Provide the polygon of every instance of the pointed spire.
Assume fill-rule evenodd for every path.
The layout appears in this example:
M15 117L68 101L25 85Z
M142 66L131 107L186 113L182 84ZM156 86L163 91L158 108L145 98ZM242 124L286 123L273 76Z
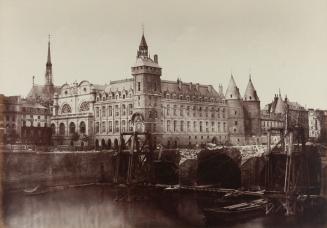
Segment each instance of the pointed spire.
M149 58L148 55L148 47L144 34L144 26L142 23L142 34L141 41L139 46L139 50L137 52L137 58L143 57L144 58Z
M230 80L229 85L226 92L226 99L241 99L240 92L239 94L239 89L236 85L233 75L231 73L231 77Z
M259 99L257 95L257 93L252 82L251 77L251 73L249 76L249 80L244 96L244 100L249 101L259 101Z
M53 85L52 78L52 67L51 58L50 41L50 35L49 33L48 40L48 47L47 60L46 67L45 80L45 84L48 85Z
M47 60L47 64L51 64L51 58L50 43L50 33L48 36L48 53Z

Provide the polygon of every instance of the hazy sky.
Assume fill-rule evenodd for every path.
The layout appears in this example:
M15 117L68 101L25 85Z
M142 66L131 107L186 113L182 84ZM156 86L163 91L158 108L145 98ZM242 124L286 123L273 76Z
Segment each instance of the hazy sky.
M279 87L283 95L287 94L289 99L310 107L327 109L327 0L297 0L293 1L279 0L245 0L207 1L173 0L169 1L139 0L122 1L94 0L87 1L83 0L0 0L0 92L9 95L21 94L25 97L32 85L32 75L36 76L35 82L43 85L47 50L48 34L51 34L53 72L55 85L60 85L86 79L94 83L102 84L114 80L131 77L130 68L135 61L136 51L140 41L143 22L145 27L145 34L151 55L159 54L159 63L163 69L162 79L176 80L178 76L185 82L196 82L213 85L217 90L219 82L223 84L225 90L232 72L243 96L251 72L254 85L263 104L270 102Z

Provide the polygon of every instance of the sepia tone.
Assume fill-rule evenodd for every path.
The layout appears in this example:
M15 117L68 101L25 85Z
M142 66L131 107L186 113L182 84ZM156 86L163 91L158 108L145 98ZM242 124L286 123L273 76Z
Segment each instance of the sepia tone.
M159 3L160 7L146 1L115 3L108 1L56 3L33 1L29 4L2 0L1 5L0 68L0 172L0 227L273 227L290 226L313 227L325 227L327 223L326 178L327 145L326 66L327 47L324 41L327 34L322 28L326 25L326 2L316 1L309 5L301 1L294 3L249 1L247 5L241 1L192 3L186 1ZM43 24L38 27L38 19L45 15ZM39 68L44 72L38 77Z

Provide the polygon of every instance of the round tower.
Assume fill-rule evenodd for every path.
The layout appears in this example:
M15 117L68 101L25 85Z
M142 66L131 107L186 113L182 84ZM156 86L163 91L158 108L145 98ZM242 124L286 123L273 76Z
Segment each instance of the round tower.
M234 145L241 144L245 144L245 138L244 119L244 115L241 96L240 95L239 89L236 85L236 84L232 74L231 77L228 88L227 89L225 97L228 108L228 129L230 141L231 144L236 144Z
M260 101L256 91L254 87L250 76L248 84L246 89L245 92L243 100L244 111L245 125L245 133L246 137L256 136L260 136L261 134L261 117Z

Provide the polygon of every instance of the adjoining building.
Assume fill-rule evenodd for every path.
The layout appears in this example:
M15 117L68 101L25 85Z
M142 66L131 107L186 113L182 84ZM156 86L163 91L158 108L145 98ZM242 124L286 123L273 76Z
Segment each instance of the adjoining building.
M31 144L46 145L50 144L51 136L50 127L50 116L49 109L41 105L22 98L19 96L11 96L7 97L3 95L0 95L0 115L2 118L0 121L0 136L3 143L11 143L9 144L18 143Z
M323 110L313 109L309 109L308 112L309 112L308 116L309 120L308 119L309 125L309 140L315 142L327 142L325 132L326 132L326 128L324 125L324 112Z

